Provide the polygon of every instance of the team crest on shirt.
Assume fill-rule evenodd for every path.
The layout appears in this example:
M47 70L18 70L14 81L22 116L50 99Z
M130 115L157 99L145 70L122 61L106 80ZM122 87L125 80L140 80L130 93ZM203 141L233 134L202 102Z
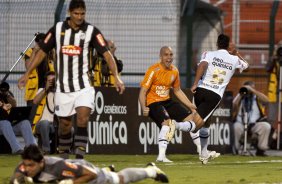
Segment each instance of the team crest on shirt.
M63 54L65 54L71 56L80 55L82 50L79 46L71 45L64 45L66 46L62 46L61 50Z
M80 35L80 39L83 40L85 40L86 36L85 33L81 33Z
M99 44L104 47L106 44L104 39L102 35L100 34L99 33L96 37L98 41Z

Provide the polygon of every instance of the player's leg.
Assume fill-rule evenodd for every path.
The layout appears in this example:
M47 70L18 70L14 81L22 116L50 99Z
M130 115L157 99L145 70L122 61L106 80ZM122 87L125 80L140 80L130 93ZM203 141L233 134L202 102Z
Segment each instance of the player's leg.
M151 163L147 164L147 167L143 168L128 168L124 169L119 172L118 173L121 182L119 183L125 183L123 184L131 183L143 180L149 178L151 178L159 182L164 183L168 183L169 181L167 175L153 163Z
M91 112L93 112L94 108L94 97L95 93L94 88L90 87L92 88L86 88L81 90L76 97L74 107L75 105L75 109L77 116L76 123L77 127L76 132L74 138L74 145L76 158L80 159L84 157L88 140L88 133L87 128Z
M87 127L89 120L91 109L87 107L77 107L76 110L77 114L76 118L77 127L76 132L74 138L74 145L76 158L79 159L84 157L88 140L88 134Z
M166 110L162 104L162 102L155 102L157 103L150 104L149 107L150 108L149 115L152 119L157 125L160 129L158 140L159 153L157 159L157 161L164 162L172 162L166 158L166 154L167 146L169 143L168 136L170 132L173 132L174 134L174 130L172 131L170 131L170 127L169 125L171 122L169 115Z
M58 138L59 136L58 145L58 153L64 158L66 158L70 157L67 155L71 152L70 151L72 144L73 140L72 139L72 135L71 131L72 127L72 118L70 117L58 117L59 121Z
M197 152L200 156L201 152L201 146L199 132L198 130L196 133L190 132L190 134L191 138L197 149Z
M55 108L55 114L57 115L59 123L58 134L58 151L60 155L61 153L61 157L66 158L68 158L68 154L70 153L70 149L72 145L73 140L72 139L72 117L75 113L74 104L74 100L73 96L75 95L75 91L74 93L67 93L55 92L54 100Z
M207 164L209 158L208 149L207 151L208 143L208 139L210 134L209 133L209 128L205 127L202 127L199 132L201 145L201 153L199 159L201 160L203 164Z
M211 155L207 149L208 145L209 131L209 126L210 122L208 120L217 107L218 107L221 100L221 96L209 90L208 90L201 88L197 88L197 91L193 99L194 104L197 106L197 113L200 117L205 123L205 124L200 130L200 134L199 132L200 137L201 147L201 154L200 159L204 165L205 164L206 164Z
M176 120L171 123L175 125L175 129L178 130L187 132L194 131L196 126L194 121L192 119L188 119L188 118L191 113L182 105L180 103L170 100L165 103L164 105L166 110L171 118L171 119Z

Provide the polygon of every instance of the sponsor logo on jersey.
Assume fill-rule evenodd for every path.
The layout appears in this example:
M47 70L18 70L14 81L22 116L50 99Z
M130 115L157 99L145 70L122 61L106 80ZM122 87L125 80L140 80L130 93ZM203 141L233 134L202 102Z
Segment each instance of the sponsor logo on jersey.
M104 39L102 35L100 34L99 33L96 37L98 41L99 44L104 47L106 44Z
M87 37L86 36L85 33L81 33L80 35L80 39L83 40Z
M63 170L62 172L62 176L69 177L73 177L76 175L71 171Z
M156 86L156 94L161 97L164 98L168 97L169 93L169 88L167 88L164 86Z
M219 85L213 84L211 84L205 83L204 82L200 85L204 86L215 89L219 89Z
M233 68L231 63L224 62L223 59L222 59L215 57L214 56L212 64L214 67L218 67L230 70L234 69Z
M80 55L82 50L79 46L71 45L65 45L67 46L62 46L61 50L63 54L65 54L71 56Z
M44 42L45 44L48 43L48 42L50 39L52 35L50 32L49 32L47 36L45 37Z

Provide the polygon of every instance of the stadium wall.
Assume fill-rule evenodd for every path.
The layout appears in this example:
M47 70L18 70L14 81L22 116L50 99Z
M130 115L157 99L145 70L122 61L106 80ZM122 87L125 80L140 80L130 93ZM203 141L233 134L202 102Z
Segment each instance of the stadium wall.
M89 137L88 152L92 154L154 154L158 153L158 137L159 129L156 125L150 118L142 116L142 111L138 101L139 89L135 88L127 88L123 95L119 95L114 88L96 88L95 101L96 103L94 113L91 117L88 126ZM223 154L226 153L231 153L231 147L233 139L233 135L231 126L232 102L233 98L231 92L226 92L220 105L220 106L214 113L210 120L211 122L209 145L209 149L218 151ZM174 138L168 148L168 153L196 153L196 148L192 141L188 132L183 132L177 131ZM189 90L184 90L187 96L192 97L192 95Z

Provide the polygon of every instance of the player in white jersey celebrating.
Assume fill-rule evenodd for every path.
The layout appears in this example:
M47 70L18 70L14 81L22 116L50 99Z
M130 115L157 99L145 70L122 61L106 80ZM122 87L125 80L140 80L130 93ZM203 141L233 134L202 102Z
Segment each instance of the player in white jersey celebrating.
M225 90L231 78L237 69L241 72L248 67L248 63L244 60L236 49L234 44L229 45L230 41L229 35L220 34L217 39L217 43L218 51L208 51L203 53L197 69L195 78L191 90L194 94L193 101L197 107L197 111L196 118L201 121L203 125L200 130L201 152L200 159L204 165L206 164L211 156L207 149L208 145L209 129L209 124L207 120L218 106L221 100Z

